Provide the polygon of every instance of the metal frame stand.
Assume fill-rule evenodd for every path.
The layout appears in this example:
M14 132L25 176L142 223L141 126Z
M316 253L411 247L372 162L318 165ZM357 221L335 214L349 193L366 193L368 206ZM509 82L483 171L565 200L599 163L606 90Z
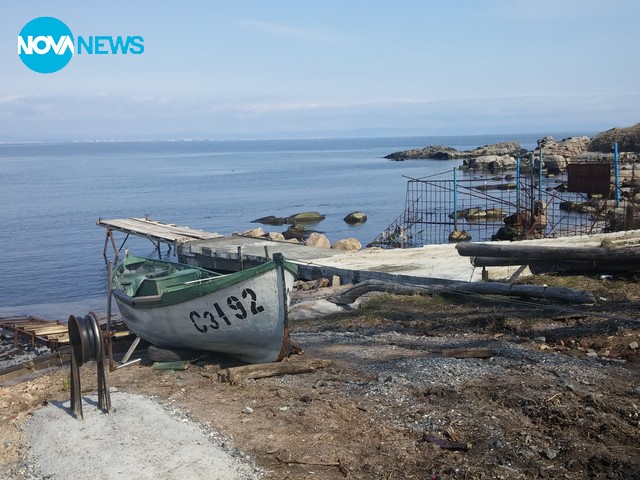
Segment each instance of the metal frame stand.
M107 371L105 367L105 351L104 344L96 314L91 312L83 317L69 316L68 328L71 346L71 408L77 419L83 419L80 374L79 367L89 361L97 361L98 408L105 413L110 413L111 404Z

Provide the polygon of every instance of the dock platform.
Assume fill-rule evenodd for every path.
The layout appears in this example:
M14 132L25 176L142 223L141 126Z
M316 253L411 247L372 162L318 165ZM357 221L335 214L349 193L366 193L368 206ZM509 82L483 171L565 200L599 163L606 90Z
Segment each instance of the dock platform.
M117 258L119 252L116 248L113 236L114 231L148 238L156 244L165 243L174 247L179 262L217 271L232 272L256 266L269 260L276 253L281 253L288 260L298 265L300 280L314 280L339 276L342 284L356 283L371 279L394 282L420 284L424 285L476 281L482 280L482 269L474 267L468 258L460 256L455 249L455 244L431 245L418 248L395 249L368 248L356 252L312 247L301 244L235 235L229 236L174 225L144 218L130 218L124 219L98 220L97 225L107 228L104 255L110 238ZM519 266L508 266L491 269L491 278L507 278L518 272Z
M460 256L455 249L455 244L431 245L419 248L401 249L391 249L369 248L355 252L311 247L299 244L238 236L233 236L199 241L192 241L179 245L177 252L180 262L215 270L234 271L255 266L265 262L276 252L283 254L286 259L298 265L300 280L313 280L338 276L343 284L360 282L372 279L385 281L423 285L476 281L482 280L482 269L474 267L468 258ZM519 265L491 269L492 278L507 278L519 271Z

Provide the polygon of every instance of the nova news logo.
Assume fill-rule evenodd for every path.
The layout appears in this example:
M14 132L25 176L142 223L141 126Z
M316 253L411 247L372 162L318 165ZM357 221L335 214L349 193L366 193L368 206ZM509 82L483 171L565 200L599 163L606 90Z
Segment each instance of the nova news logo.
M101 55L114 54L131 54L138 55L144 52L144 39L140 36L78 36L76 43L70 29L65 23L53 17L39 17L30 21L23 27L18 36L18 54L23 63L33 71L45 74L57 72L66 66L75 54Z

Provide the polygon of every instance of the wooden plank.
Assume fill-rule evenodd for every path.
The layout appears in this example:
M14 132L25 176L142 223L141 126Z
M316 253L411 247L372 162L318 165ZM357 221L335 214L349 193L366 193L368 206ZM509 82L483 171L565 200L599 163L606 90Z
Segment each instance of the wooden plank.
M138 218L129 218L127 219L99 219L97 224L112 230L117 230L126 233L149 238L154 240L174 243L178 241L185 241L197 239L202 240L216 238L221 238L220 234L189 228L191 227L179 227L174 224L169 224L158 221Z

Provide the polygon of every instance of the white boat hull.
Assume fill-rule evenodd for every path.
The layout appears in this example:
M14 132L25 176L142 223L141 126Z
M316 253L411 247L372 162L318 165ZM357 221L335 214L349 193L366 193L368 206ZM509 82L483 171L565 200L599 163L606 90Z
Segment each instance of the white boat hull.
M290 296L295 278L289 270L279 267L206 295L171 305L136 304L136 299L120 294L114 295L125 322L132 332L157 346L223 353L248 363L266 363L281 360L288 342L288 332L286 322Z

